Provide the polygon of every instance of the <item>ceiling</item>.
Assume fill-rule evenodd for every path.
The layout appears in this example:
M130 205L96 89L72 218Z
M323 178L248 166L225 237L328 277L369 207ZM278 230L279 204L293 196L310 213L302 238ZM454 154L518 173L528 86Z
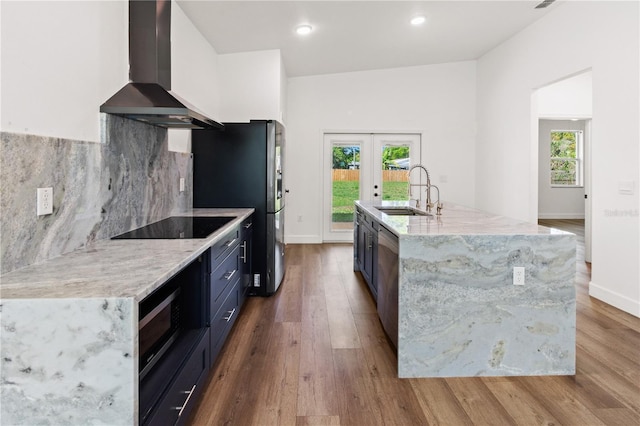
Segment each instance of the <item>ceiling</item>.
M534 9L543 0L460 1L242 1L176 0L184 12L219 54L246 52L280 48L287 75L291 77L443 63L476 59L557 7L559 2L542 9ZM295 27L302 23L312 24L313 31L304 37L295 34ZM409 20L416 15L426 15L426 23L418 27L410 25Z

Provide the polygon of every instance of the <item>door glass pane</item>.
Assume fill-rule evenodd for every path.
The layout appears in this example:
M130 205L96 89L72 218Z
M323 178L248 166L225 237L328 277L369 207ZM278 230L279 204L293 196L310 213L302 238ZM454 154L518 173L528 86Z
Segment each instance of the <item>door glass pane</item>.
M331 231L353 231L354 201L360 198L360 145L332 144L332 186Z
M384 144L381 146L382 152L381 158L382 182L382 200L408 200L408 172L410 165L410 147L407 145L388 145Z

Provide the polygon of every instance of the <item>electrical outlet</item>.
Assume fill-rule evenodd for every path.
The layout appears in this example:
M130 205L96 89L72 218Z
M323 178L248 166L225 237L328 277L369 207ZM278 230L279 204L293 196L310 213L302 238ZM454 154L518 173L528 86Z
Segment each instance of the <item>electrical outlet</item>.
M47 188L37 188L37 204L36 208L38 216L52 214L53 212L53 187Z
M513 270L513 285L524 285L525 283L525 267L514 267Z
M185 179L181 177L179 180L179 192L184 192L185 190Z

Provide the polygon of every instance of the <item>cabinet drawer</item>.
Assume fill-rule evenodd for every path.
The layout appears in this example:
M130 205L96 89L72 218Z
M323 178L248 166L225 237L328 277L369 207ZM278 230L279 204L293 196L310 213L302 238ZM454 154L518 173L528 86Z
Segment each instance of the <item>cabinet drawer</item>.
M230 251L233 247L239 243L239 228L235 228L235 229L226 234L221 240L214 244L211 248L211 258L212 266L211 270L213 270L219 262Z
M240 248L237 244L232 251L228 255L212 272L210 278L210 316L217 312L223 300L222 296L232 283L236 281L241 274L239 262L239 252Z
M210 363L210 358L209 354L210 346L209 329L203 335L200 342L187 360L174 382L169 388L154 411L153 415L145 425L179 425L186 424L189 414L195 405L198 397L201 393L208 374Z
M214 363L223 345L230 330L239 314L239 292L240 282L238 279L234 286L223 303L219 311L214 316L211 323L211 347L210 354L211 364Z
M373 228L377 228L377 223L375 219L371 216L357 208L356 213L356 221L361 224L365 224Z
M247 232L245 231L251 231L253 228L253 223L252 225L253 219L253 218L254 217L250 216L244 220L241 225L241 231Z

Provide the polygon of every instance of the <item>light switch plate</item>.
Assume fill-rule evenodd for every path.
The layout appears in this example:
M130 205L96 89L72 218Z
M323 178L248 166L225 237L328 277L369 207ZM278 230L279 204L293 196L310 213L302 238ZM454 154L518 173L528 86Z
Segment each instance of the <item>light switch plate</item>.
M185 179L181 177L179 180L179 192L184 192L185 190Z
M619 194L628 195L633 195L635 192L635 182L633 181L620 181L618 184L618 190Z

